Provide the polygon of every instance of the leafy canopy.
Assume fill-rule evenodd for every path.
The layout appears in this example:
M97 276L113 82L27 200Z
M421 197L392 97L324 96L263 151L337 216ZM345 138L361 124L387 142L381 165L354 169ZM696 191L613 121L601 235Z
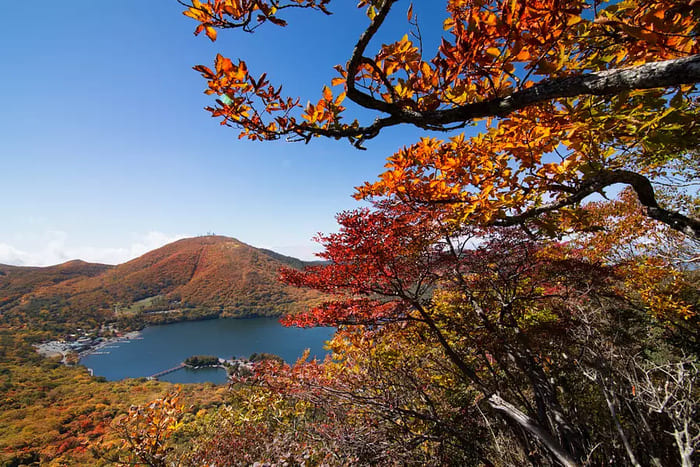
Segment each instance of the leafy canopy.
M407 17L412 33L369 54L369 44L398 0L360 2L358 7L366 7L370 23L359 39L347 63L336 67L339 73L315 104L301 105L301 98L282 95L282 87L273 85L264 73L256 78L242 60L237 63L217 54L214 68L195 66L208 81L207 93L217 97L216 105L207 109L225 125L240 129L239 137L262 140L284 137L305 141L318 136L345 138L359 148L386 127L407 123L426 130L451 131L483 119L487 130L475 137L453 136L446 141L426 137L394 153L379 181L359 187L357 197L393 196L404 202L451 203L468 222L499 225L522 224L554 210L558 216L539 225L555 231L580 222L580 212L571 212L586 197L618 182L632 186L651 217L697 238L700 232L697 214L686 209L668 210L661 206L650 182L659 177L680 176L685 184L697 175L698 99L695 84L700 77L697 35L698 6L682 0L603 2L545 0L532 2L504 1L448 1L443 40L432 59L424 57L418 19L409 5ZM286 8L300 7L327 12L328 2L247 2L218 0L191 4L185 14L201 22L198 28L249 28L250 22L284 24L280 17ZM373 123L347 122L348 102L378 113Z
M270 435L270 446L254 455L264 462L304 458L322 462L408 462L573 465L585 462L674 463L690 465L699 441L691 380L697 369L697 273L684 267L697 261L700 204L697 197L700 3L683 0L447 0L441 44L431 57L423 50L419 19L410 4L396 0L360 0L369 21L349 57L315 103L288 96L264 74L255 76L244 62L217 55L213 68L197 65L216 104L206 109L223 124L238 129L240 139L310 141L317 136L344 139L360 149L388 127L404 124L448 134L442 140L426 134L388 157L385 173L357 188L356 197L370 201L371 208L339 214L340 232L319 237L327 264L282 273L287 282L320 290L329 297L326 303L286 320L297 326L338 326L331 359L288 366L265 363L246 383L249 405L233 417L237 428L228 433L240 445L255 446L245 433L245 419L251 419L256 432ZM211 0L188 3L185 14L199 22L196 31L216 40L216 29L237 27L249 32L266 23L284 27L285 9L300 8L330 13L331 1L280 1ZM372 41L398 3L406 6L409 35L371 51ZM377 118L368 123L347 119L357 107L374 112ZM221 450L226 440L213 435L211 448L232 463L243 460ZM304 435L285 453L283 447L301 425ZM469 138L459 131L478 122L484 130ZM627 186L608 201L609 186ZM658 400L674 401L659 410Z

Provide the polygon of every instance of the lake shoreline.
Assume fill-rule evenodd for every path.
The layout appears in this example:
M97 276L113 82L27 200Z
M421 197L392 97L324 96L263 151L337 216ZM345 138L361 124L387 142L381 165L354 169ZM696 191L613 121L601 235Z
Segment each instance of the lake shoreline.
M61 357L61 363L68 365L71 364L70 359L75 357L79 360L89 355L95 354L105 347L123 342L127 342L141 338L141 330L130 331L120 335L109 337L102 337L91 338L84 336L72 341L60 340L44 342L34 345L37 352L47 358Z
M81 358L93 354L106 347L112 344L115 344L123 342L127 342L138 339L142 338L142 333L140 329L136 331L131 331L127 332L122 335L113 337L106 338L85 350L78 353L78 356Z
M129 340L130 344L118 343L112 349L108 343L90 349L80 361L82 365L93 369L95 376L103 376L108 380L147 377L180 364L189 357L201 355L215 356L232 364L239 360L248 359L250 355L268 353L278 355L285 361L292 364L303 354L305 349L310 348L311 354L322 358L329 352L323 348L325 341L331 338L335 328L315 328L311 329L289 328L282 326L276 318L258 318L240 319L224 318L217 320L187 321L165 325L149 326L135 339ZM201 372L178 371L175 378L166 377L170 382L204 382L206 370L202 367ZM218 383L225 382L224 371L216 376L212 367L210 381Z

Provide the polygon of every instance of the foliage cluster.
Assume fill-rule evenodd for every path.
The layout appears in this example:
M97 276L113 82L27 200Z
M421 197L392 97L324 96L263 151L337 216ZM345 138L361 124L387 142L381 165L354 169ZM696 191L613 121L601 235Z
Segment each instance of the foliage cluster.
M195 356L191 356L185 359L184 364L190 366L194 367L215 366L220 365L218 356L200 355Z

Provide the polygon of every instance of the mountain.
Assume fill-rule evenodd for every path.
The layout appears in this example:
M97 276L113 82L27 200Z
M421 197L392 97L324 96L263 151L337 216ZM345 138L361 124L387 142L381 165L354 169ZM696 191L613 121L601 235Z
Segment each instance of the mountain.
M203 236L180 240L145 254L138 258L116 266L99 265L75 261L45 268L31 268L0 265L0 313L6 318L52 317L62 321L73 321L74 316L91 317L99 321L103 318L180 312L185 315L190 312L206 310L208 315L237 316L281 315L297 311L319 301L320 296L315 292L292 287L277 281L278 271L282 266L300 268L308 264L300 260L250 246L233 238L218 236Z

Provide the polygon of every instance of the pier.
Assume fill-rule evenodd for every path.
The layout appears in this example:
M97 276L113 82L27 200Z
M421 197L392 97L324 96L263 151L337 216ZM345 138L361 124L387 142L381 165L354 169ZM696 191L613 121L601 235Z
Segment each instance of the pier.
M157 379L160 377L170 373L178 370L186 366L185 365L184 363L180 363L179 365L159 372L152 375L147 378L152 379Z

